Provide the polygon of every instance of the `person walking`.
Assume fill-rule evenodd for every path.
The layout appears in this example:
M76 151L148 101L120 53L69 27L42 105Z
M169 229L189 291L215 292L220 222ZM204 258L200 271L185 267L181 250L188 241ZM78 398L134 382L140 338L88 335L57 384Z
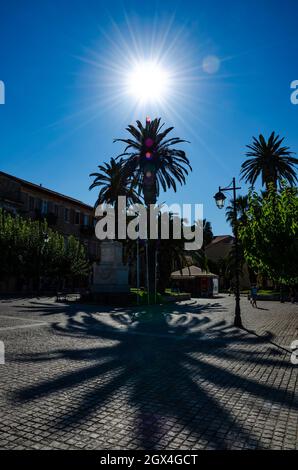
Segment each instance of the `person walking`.
M257 301L257 290L258 290L256 285L252 285L251 289L250 298L251 305L256 308L257 308L256 299Z

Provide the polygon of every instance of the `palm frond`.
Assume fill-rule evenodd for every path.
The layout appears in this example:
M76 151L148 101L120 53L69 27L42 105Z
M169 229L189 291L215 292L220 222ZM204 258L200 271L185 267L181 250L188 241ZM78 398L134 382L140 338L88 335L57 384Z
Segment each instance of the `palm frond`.
M297 180L296 171L294 167L298 164L298 159L293 157L293 153L288 146L280 147L284 139L272 132L267 141L261 133L257 140L254 136L253 139L252 144L247 145L248 151L246 152L247 160L242 163L240 172L241 178L247 183L254 185L258 177L261 176L263 185L267 188L270 183L272 183L276 186L281 183L282 179L285 179L290 185L294 185Z

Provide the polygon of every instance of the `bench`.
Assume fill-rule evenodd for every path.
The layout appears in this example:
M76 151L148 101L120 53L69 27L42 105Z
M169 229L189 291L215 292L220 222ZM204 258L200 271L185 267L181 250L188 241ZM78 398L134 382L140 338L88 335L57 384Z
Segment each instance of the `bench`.
M86 289L74 289L76 290L70 289L63 289L59 291L57 291L56 296L56 302L60 302L64 301L65 302L67 301L67 297L71 295L72 296L76 296L80 298L83 294L87 294L89 291Z

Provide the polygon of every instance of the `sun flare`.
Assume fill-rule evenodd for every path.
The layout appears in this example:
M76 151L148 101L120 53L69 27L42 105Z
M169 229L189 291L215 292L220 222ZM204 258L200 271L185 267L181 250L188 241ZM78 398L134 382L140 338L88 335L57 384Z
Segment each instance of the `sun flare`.
M175 17L164 19L156 18L154 23L139 22L137 18L132 19L125 15L125 22L119 26L112 18L106 29L101 31L100 38L94 47L87 49L80 58L86 65L80 76L80 85L83 90L83 105L75 116L86 116L85 123L103 116L107 113L116 116L121 125L149 116L153 117L160 116L169 123L184 126L191 135L198 139L198 131L194 128L192 123L198 120L202 126L206 126L205 111L210 109L208 98L212 83L219 78L218 73L221 63L218 57L210 54L208 49L201 48L190 41L188 29L183 26L179 27L175 26Z
M136 99L139 103L143 104L151 102L159 102L165 98L169 94L170 88L170 76L168 71L162 67L162 65L155 61L144 61L136 63L132 69L127 75L126 83L127 87L127 93Z

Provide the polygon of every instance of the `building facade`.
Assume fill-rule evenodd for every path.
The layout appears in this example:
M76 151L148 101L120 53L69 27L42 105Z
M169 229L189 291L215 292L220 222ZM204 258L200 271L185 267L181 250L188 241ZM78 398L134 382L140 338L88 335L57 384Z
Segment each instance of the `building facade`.
M95 260L99 259L100 253L100 242L95 236L95 228L94 208L80 201L46 188L41 185L37 185L0 171L0 207L14 214L19 214L20 216L34 220L41 220L46 219L50 228L62 234L65 238L72 235L81 241L85 246L90 259Z

